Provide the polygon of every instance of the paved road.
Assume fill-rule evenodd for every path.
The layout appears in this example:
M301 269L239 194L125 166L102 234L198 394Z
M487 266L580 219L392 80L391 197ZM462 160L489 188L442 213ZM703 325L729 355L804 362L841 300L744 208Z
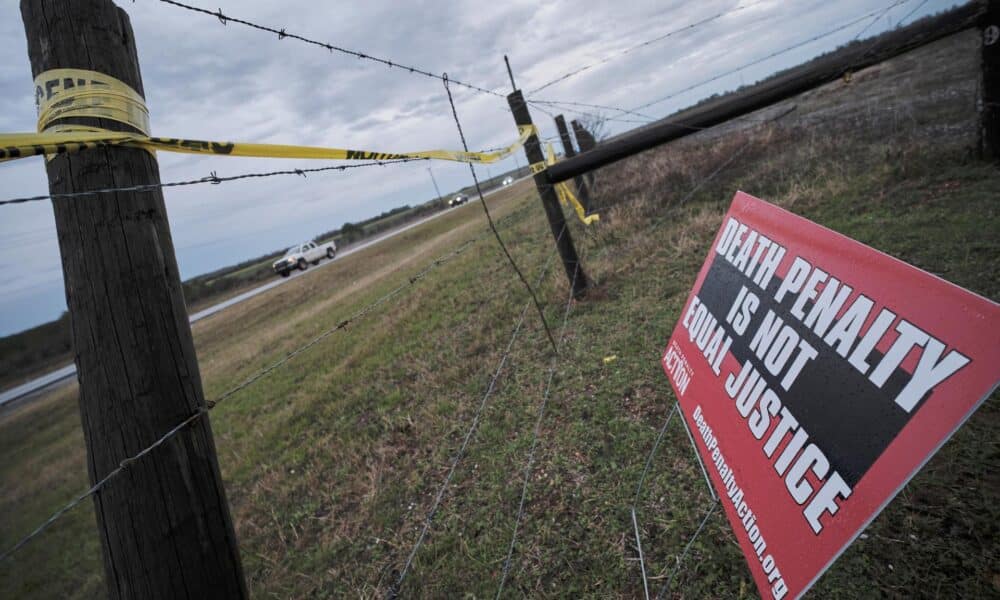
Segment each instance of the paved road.
M340 251L333 260L327 260L304 271L295 271L287 278L279 278L240 294L225 301L190 315L190 322L193 323L217 313L223 310L288 282L298 277L305 276L313 271L333 263L338 260L448 213L447 209L374 238ZM75 365L70 364L13 388L0 392L0 406L16 401L33 397L42 392L71 382L76 373ZM485 197L504 188L498 188L485 193Z

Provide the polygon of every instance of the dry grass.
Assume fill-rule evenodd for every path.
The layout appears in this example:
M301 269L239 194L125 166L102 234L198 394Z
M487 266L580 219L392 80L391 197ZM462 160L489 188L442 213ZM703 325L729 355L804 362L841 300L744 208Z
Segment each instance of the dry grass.
M572 225L588 273L596 282L586 301L574 305L542 433L508 590L510 597L634 598L641 594L627 508L648 450L673 398L657 359L735 189L756 194L995 299L1000 297L1000 251L992 234L1000 225L994 194L1000 182L996 168L967 160L961 150L923 146L900 139L846 143L776 128L713 141L692 139L636 157L598 173L598 200L614 205L591 232ZM326 341L218 408L211 418L251 590L258 597L381 597L413 542L527 297L492 241L487 238L363 322ZM936 587L957 597L997 595L1000 449L995 434L999 411L994 398L966 425L818 584L817 597L932 595ZM526 327L402 592L406 598L492 597L514 522L523 465L550 355L537 319L530 311ZM470 206L200 323L194 330L208 396L212 397L408 278L428 259L484 228L478 206ZM0 422L0 451L10 458L0 469L5 490L0 537L5 545L85 483L79 427L71 390L22 410ZM675 427L669 431L649 478L640 509L648 570L661 583L703 514L708 495L685 434ZM0 570L2 596L92 597L101 594L100 562L91 509L85 505ZM716 517L694 545L671 597L747 597L754 589L729 526ZM519 198L496 199L500 212L531 206L503 228L513 252L532 280L551 251L551 234L524 187ZM559 321L568 286L557 264L539 289L551 322ZM728 167L690 193L738 148L745 149ZM42 470L43 457L71 456Z

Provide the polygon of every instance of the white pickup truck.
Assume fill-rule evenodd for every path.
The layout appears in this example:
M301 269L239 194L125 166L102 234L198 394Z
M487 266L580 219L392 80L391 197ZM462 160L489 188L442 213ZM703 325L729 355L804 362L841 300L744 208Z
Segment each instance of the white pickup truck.
M283 277L288 277L292 269L306 270L310 263L316 266L323 257L331 259L335 257L337 249L335 243L331 242L320 244L313 242L308 242L289 248L283 257L273 263L272 267L275 272Z

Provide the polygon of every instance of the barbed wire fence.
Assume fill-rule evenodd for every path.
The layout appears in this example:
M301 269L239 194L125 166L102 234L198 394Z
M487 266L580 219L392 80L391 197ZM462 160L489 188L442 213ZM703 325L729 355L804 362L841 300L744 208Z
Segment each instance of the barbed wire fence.
M423 521L420 532L401 569L387 592L387 598L397 598L408 575L419 550L427 538L431 526L460 461L464 458L470 442L477 429L486 406L495 389L501 374L509 359L516 340L523 326L527 312L531 308L533 300L529 299L524 305L514 326L504 351L487 384L486 388L459 448L451 458L448 472L438 488L433 501ZM535 285L540 287L558 252L554 251L549 252ZM564 227L560 234L560 238L568 229ZM381 579L376 585L377 590L381 584Z
M263 25L244 19L231 16L224 14L221 9L213 11L174 0L159 0L160 2L193 12L213 17L219 20L222 25L233 23L277 35L279 40L289 39L326 50L332 53L336 52L359 59L376 63L391 69L395 68L408 73L442 81L443 77L427 70L363 52L342 47L286 31L286 29ZM485 88L452 78L451 83L480 93L504 98L503 94Z
M880 14L885 8L871 11L831 29L826 30L789 46L782 48L723 72L685 87L669 94L628 109L634 111L639 111L660 104L683 94L732 75L740 73L748 68L793 51L812 43L823 39L845 30ZM890 4L889 9L896 6L912 0L897 0Z
M401 284L366 305L351 315L289 352L273 363L255 372L240 383L228 389L213 399L206 401L206 405L170 429L153 443L134 455L122 460L120 464L91 487L60 508L47 519L11 547L0 553L0 561L7 559L42 533L85 499L98 493L112 481L124 473L129 465L147 456L218 405L261 380L296 357L304 353L335 333L362 319L380 306L395 298L428 276L433 270L466 252L472 245L494 234L491 229L460 243L452 250L431 261L422 269ZM511 220L532 207L528 206L509 215L501 221Z
M406 281L366 305L211 400L138 453L122 460L119 465L89 488L53 513L50 517L0 555L2 562L41 534L86 499L95 495L127 471L130 465L145 458L211 410L267 376L336 333L361 320L417 284L438 267L455 259L484 238L493 237L530 297L521 310L497 366L492 374L459 448L450 459L449 468L422 523L420 532L389 590L389 597L397 598L429 533L451 482L474 437L486 407L509 360L532 304L536 309L553 351L548 367L544 391L537 410L530 447L524 465L520 498L495 597L500 598L509 576L521 524L525 516L529 486L547 406L560 361L559 346L565 342L566 329L573 302L572 285L563 312L558 338L554 337L535 289L542 284L556 254L550 251L534 289L510 253L497 227L531 209L529 205L495 222L486 203L475 167L469 163L474 185L488 224L488 230L458 244L454 249L433 260ZM647 120L639 121L610 116L602 119L643 125L657 120L641 110L843 30L874 16L873 20L855 36L854 41L892 9L911 0L899 0L882 9L871 12L848 23L658 99L630 109L590 103L529 99L528 103L545 114L553 116L545 107L555 107L591 117L602 117L579 108L603 109ZM464 151L469 150L449 84L454 84L481 94L506 97L495 91L369 54L345 48L239 18L172 0L160 2L218 19L223 25L234 23L328 50L443 82ZM2 206L61 198L74 198L121 192L142 192L174 187L224 183L247 179L287 176L399 164L426 159L401 159L314 168L247 173L231 176L210 175L199 179L33 196L0 200ZM649 581L641 541L638 513L643 488L665 434L680 406L673 404L649 452L629 508L645 597L650 598ZM741 5L629 47L610 56L568 72L528 92L533 94L640 48L761 3L760 1ZM713 500L708 510L678 556L668 579L655 596L662 599L672 586L685 558L720 504L695 447L692 433L680 416ZM747 141L671 206L675 211L747 150L751 142ZM906 20L928 2L924 0L899 21ZM791 110L776 118L757 120L761 124L774 123ZM670 215L662 215L654 226Z
M500 599L509 574L521 522L524 518L527 497L531 474L534 467L536 450L540 436L553 381L560 361L562 357L557 353L551 357L544 391L538 409L529 450L523 473L522 485L520 497L507 553L504 559L501 575L495 598ZM573 291L576 282L577 272L575 272L563 313L559 336L559 344L564 344L566 337L566 330L569 316L573 303Z
M105 188L76 192L39 195L0 200L0 206L19 204L46 200L72 198L79 198L97 195L125 192L145 192L168 188L207 184L216 185L235 181L284 176L295 176L306 177L312 173L316 173L336 171L342 172L354 169L425 161L430 159L418 158L409 158L381 161L365 162L354 164L348 164L314 168L300 168L263 172L255 172L229 176L220 176L214 171L207 176L197 179L163 183L157 183Z
M723 11L652 38L630 46L594 62L583 65L546 82L526 92L530 95L562 82L588 70L607 63L638 50L669 38L677 34L692 30L704 25L748 8L761 4L763 0L739 5L731 9Z
M491 229L499 246L507 259L511 267L516 273L518 277L529 293L553 348L555 350L556 344L537 295L518 266L496 228L484 197L474 165L470 161L469 166L479 201ZM463 150L468 152L468 146L450 89L448 75L444 74L442 79L452 113L461 141Z

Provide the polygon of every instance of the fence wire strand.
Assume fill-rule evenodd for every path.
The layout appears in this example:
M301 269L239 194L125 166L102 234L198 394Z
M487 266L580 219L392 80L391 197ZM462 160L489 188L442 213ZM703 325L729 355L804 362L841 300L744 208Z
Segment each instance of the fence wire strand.
M555 354L550 360L550 365L546 384L541 403L539 407L533 432L533 436L523 475L522 487L518 509L507 554L503 566L501 577L495 598L499 600L501 596L510 568L520 524L523 519L530 477L534 464L535 454L547 405L549 399L552 384L558 364L559 356ZM573 300L573 291L576 287L576 280L580 269L576 269L574 273L564 311L560 330L559 343L564 343L567 323ZM564 225L563 231L568 227Z
M394 67L406 72L434 79L442 80L441 76L426 70L369 54L287 32L284 28L279 29L272 27L258 24L247 20L226 15L221 10L213 11L174 0L159 0L160 2L216 18L224 25L235 23L259 30L277 35L279 40L290 39L325 49L331 52L337 52L360 59L374 62L390 68ZM506 97L495 91L461 81L452 78L451 83L477 92L499 97Z
M198 179L164 183L155 183L121 187L104 188L93 190L61 193L0 200L0 206L19 204L50 199L76 198L103 194L123 192L143 192L166 188L206 184L220 184L239 180L294 175L305 177L309 174L331 171L343 171L366 167L391 165L417 161L430 160L423 158L407 158L382 161L378 161L313 168L301 168L263 172L248 173L231 176L218 176L214 171L208 176Z
M605 64L615 59L628 54L643 47L648 46L683 32L691 30L728 15L762 3L764 0L760 0L746 4L740 5L728 10L723 11L687 25L633 45L612 54L604 58L567 72L529 91L528 94L532 94L573 77L592 68Z
M657 118L650 115L615 106L573 101L553 100L531 98L527 101L533 105L538 105L553 106L558 108L567 107L571 107L588 108L600 110L608 110L622 113L624 115L630 115L639 117L645 119L649 122L656 120ZM610 119L605 116L580 110L569 110L585 116L606 120ZM624 121L627 122L636 122L634 121Z
M642 549L640 531L637 519L638 506L640 502L644 483L666 432L675 414L680 412L679 403L675 402L659 431L656 439L647 456L644 467L639 479L630 509L633 521L633 530L643 584L645 599L649 599L648 579L645 566L645 559ZM724 161L711 172L696 183L675 206L674 210L684 205L695 193L727 167L749 147L752 140L741 145ZM719 500L713 488L687 425L681 415L680 420L688 436L697 461L704 477L710 494L713 499L713 508L718 505ZM685 555L696 537L700 533L708 519L709 513L703 521L684 551ZM779 120L794 110L794 107L769 121L773 122ZM659 600L672 581L672 577L670 582L662 588L656 599ZM655 221L651 227L656 228L669 214Z
M469 163L470 170L480 202L488 222L490 228L493 232L496 240L514 271L531 296L554 352L558 352L556 343L539 300L534 290L511 255L496 228L486 202L473 164ZM443 82L451 109L462 143L463 149L468 153L468 146L449 86L450 81L446 73L442 77Z
M737 67L688 86L670 94L631 108L632 111L638 111L656 105L723 78L740 72L750 67L795 50L801 47L843 31L880 13L885 8L881 8L867 13L835 28L816 35L792 45L773 52ZM888 7L892 8L910 0L898 0Z
M433 502L424 520L420 533L397 578L388 591L387 598L397 599L417 553L424 542L445 494L459 463L463 457L474 434L490 397L493 393L500 376L507 362L531 304L530 299L524 305L499 362L488 383L485 391L459 449L452 457L447 475L438 489ZM541 285L551 266L555 255L554 251L547 256L536 285ZM568 226L564 225L559 237L560 240Z
M191 424L206 415L220 403L240 392L338 331L345 329L352 323L366 316L376 308L387 302L426 277L434 269L460 255L477 242L489 236L491 232L486 231L461 243L452 250L438 257L406 281L375 300L334 326L328 329L267 367L258 371L239 384L229 389L216 398L206 401L205 406L198 409L191 415L169 430L153 443L136 454L122 460L119 465L87 490L59 509L30 533L18 541L15 545L0 553L0 562L11 556L42 533L85 499L98 493L110 482L123 473L131 463L138 461L174 437ZM503 220L512 219L531 207L525 207L506 216Z

